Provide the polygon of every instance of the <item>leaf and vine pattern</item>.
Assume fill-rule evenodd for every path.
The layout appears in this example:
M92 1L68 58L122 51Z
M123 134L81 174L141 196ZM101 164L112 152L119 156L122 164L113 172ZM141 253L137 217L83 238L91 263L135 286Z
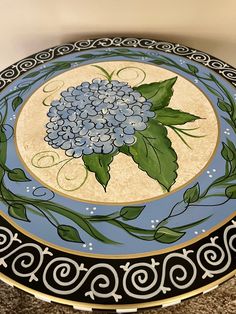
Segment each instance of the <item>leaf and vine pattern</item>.
M171 218L181 215L192 207L203 206L219 206L236 198L236 146L230 139L222 143L221 157L225 164L225 173L212 182L204 191L198 183L185 191L182 200L173 205L168 215L153 230L137 227L133 223L142 213L146 206L127 206L109 215L96 215L92 216L79 214L79 209L75 211L53 201L54 193L42 187L35 189L31 198L16 193L7 187L6 178L15 182L25 182L30 180L21 168L10 169L7 165L7 147L9 140L15 135L12 126L6 122L9 105L15 111L23 102L23 96L35 83L48 78L71 68L75 61L54 61L50 66L28 74L23 78L24 82L17 85L15 89L0 99L0 201L7 206L9 215L14 218L29 222L28 212L45 217L51 225L55 227L60 237L66 241L84 242L80 235L81 229L93 238L106 244L120 244L117 241L109 238L95 227L98 223L105 222L125 231L128 235L144 241L155 241L163 243L174 243L184 236L186 230L204 222L208 217L187 225L183 225L170 228L167 223ZM190 64L186 67L180 65L168 57L155 55L142 51L134 51L130 49L119 48L108 51L102 51L98 54L79 54L77 64L81 64L85 61L91 61L105 58L120 57L136 60L145 57L150 63L180 70L199 80L218 100L218 106L223 114L223 118L236 134L236 106L235 101L225 86L220 83L214 75L208 74L200 77L198 68ZM163 125L163 118L167 126L171 126L179 136L185 135L185 130L173 126L172 122L174 117L170 114L170 108L166 108L173 91L174 78L167 82L170 86L168 95L165 99L165 106L158 108L157 103L153 101L156 110L160 110L158 122L150 120L150 124L155 122L167 143L166 129ZM132 146L123 150L122 153L132 154L133 158L137 158L136 152L140 143L151 141L148 129L140 132L138 136L142 137L142 142L138 141ZM158 97L158 89L155 82L156 91L148 94L150 86L141 85L137 88L146 99ZM78 227L61 224L54 214L67 218ZM204 204L204 200L211 197L215 200L215 196L223 198L221 202L212 204ZM174 181L172 170L172 177L168 182L158 179L163 186L168 190ZM178 111L174 113L178 119ZM185 115L179 119L186 119ZM195 119L191 114L191 119Z

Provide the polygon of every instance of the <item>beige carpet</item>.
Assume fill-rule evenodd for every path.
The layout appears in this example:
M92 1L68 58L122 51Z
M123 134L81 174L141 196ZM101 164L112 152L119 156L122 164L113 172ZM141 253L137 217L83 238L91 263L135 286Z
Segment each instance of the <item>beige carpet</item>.
M234 278L225 283L215 290L204 295L199 296L175 306L174 306L165 309L142 311L138 313L153 314L155 313L160 314L236 314L236 276ZM52 304L38 300L15 288L10 287L4 283L0 282L0 314L45 314L43 313L52 314L70 314L74 313L81 314L85 314L90 312L84 312L76 311L68 307L59 305Z

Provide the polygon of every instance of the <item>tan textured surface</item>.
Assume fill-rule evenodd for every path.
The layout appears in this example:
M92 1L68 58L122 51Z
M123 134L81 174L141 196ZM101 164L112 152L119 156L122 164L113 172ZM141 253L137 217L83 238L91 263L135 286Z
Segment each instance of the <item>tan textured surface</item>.
M62 150L55 150L44 141L46 130L45 126L49 119L47 115L49 107L42 104L44 99L49 106L52 99L60 99L60 93L69 87L79 85L86 80L90 82L96 77L102 78L100 71L91 65L87 65L65 72L38 89L25 103L17 121L16 140L20 154L27 167L36 178L54 190L74 198L95 202L111 202L115 203L140 202L163 195L163 191L158 182L150 178L145 172L141 171L131 158L123 154L115 156L110 173L111 177L105 194L101 185L97 182L93 173L89 172L88 177L84 185L77 190L85 177L85 170L82 164L81 158L72 160L62 168L63 162L49 168L37 168L33 166L31 160L37 154L44 151L48 151L59 154L58 161L69 159ZM174 86L174 92L169 107L177 109L197 115L203 119L180 126L185 129L192 128L200 128L190 133L194 135L204 135L204 138L194 138L183 136L192 149L188 148L173 131L168 128L168 133L178 157L179 168L177 172L178 176L172 190L173 191L188 183L204 168L211 157L215 148L217 139L217 120L212 107L206 96L191 82L179 76ZM98 64L110 72L130 67L120 73L120 77L114 75L113 79L127 82L132 86L140 83L143 79L142 70L147 74L143 83L155 82L175 77L175 73L155 66L136 62L103 62ZM59 187L57 179L58 172L59 176ZM47 91L57 89L52 93ZM44 165L41 159L41 165Z
M185 301L178 305L166 308L167 309L156 309L141 311L138 313L149 314L236 314L236 278L233 278L214 290L204 295L201 295ZM45 314L43 313L51 314L86 314L90 312L77 311L65 306L47 303L28 295L24 292L0 282L0 314ZM107 312L98 312L101 314L105 314Z

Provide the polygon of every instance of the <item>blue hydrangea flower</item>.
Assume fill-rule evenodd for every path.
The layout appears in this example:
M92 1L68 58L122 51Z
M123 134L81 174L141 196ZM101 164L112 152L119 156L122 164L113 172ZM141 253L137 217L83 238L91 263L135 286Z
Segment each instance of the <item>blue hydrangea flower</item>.
M60 148L66 151L67 155L77 158L83 155L89 155L93 153L102 153L107 154L115 152L124 145L132 145L136 142L135 132L145 130L149 119L154 117L155 113L150 110L151 106L151 102L145 99L141 94L130 87L127 83L114 80L111 81L98 79L94 79L92 83L84 82L80 85L76 87L70 87L61 93L61 99L52 101L51 106L47 114L50 120L46 125L47 131L47 135L44 139L54 148Z

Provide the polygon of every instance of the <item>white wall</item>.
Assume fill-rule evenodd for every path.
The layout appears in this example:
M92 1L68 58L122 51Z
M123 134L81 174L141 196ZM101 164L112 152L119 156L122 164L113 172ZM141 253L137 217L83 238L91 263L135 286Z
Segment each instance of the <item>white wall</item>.
M127 0L0 0L0 10L1 16L0 21L1 37L0 70L20 59L40 50L59 44L84 38L114 35L128 35L150 37L182 43L209 53L231 64L236 66L236 0Z

